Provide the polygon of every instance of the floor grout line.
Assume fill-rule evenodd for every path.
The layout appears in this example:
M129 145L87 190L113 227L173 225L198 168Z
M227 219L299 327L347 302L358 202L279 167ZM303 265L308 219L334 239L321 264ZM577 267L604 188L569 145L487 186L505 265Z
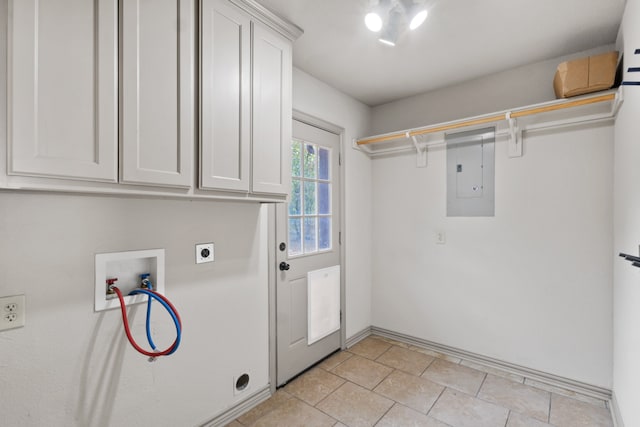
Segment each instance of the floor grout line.
M488 377L488 373L484 373L484 376L480 385L480 386L477 391L474 397L478 398L478 397L483 386L485 382Z
M392 403L376 421L372 425L378 425L382 419L386 417L393 408L398 405L412 410L424 415L430 419L439 421L449 426L449 424L431 415L434 408L441 400L447 389L454 393L460 393L478 401L493 405L507 411L507 416L504 422L504 427L508 426L512 419L516 421L521 417L530 417L523 413L505 406L501 403L492 402L483 398L479 397L483 389L487 382L488 376L497 374L463 364L466 359L459 358L459 362L453 362L447 358L423 353L414 349L401 346L385 340L379 340L384 342L390 346L373 358L345 350L341 351L351 355L330 369L321 368L323 371L333 375L343 381L339 386L332 390L318 401L315 405L310 404L298 397L294 394L288 393L284 386L282 392L301 403L313 408L335 421L333 425L334 427L338 424L347 424L317 407L348 383L361 388L372 393L377 396L383 398ZM374 390L396 372L405 374L414 378L423 379L443 388L425 413L392 398L379 393ZM479 372L483 375L479 387L474 394L468 394L463 391L460 391L445 384L441 384L428 378L422 377L437 360L449 362L456 366L464 367ZM384 376L375 384L370 389L352 381L334 372L337 368L354 357L359 357L363 360L367 360L373 362L390 369L390 372ZM431 359L423 370L419 373L408 372L390 365L384 363L378 360L394 348L394 347L408 351L413 353L431 357ZM553 396L557 394L571 400L575 400L591 406L600 407L569 396L539 388L534 385L526 384L526 377L523 377L522 382L515 381L510 378L497 375L499 377L511 381L515 384L520 384L530 389L542 391L548 393L548 408L546 416L546 423L550 425ZM392 358L387 362L402 367L419 368L419 363L425 361L408 355L406 357L400 353L397 360ZM254 423L270 414L281 407L290 399L286 399L256 419ZM240 426L245 426L247 425L235 419ZM366 375L370 379L375 379L375 376ZM489 394L485 396L490 398L492 394L489 390ZM536 420L541 421L539 418L531 417ZM364 349L372 350L363 346Z
M440 399L448 387L444 386L443 389L435 400L434 402L426 413L426 415L428 415L429 416L432 410ZM434 416L433 418L435 418Z

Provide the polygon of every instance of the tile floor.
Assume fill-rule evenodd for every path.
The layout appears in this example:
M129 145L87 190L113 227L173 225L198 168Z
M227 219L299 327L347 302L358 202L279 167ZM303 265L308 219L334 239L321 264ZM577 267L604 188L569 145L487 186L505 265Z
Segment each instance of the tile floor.
M397 427L419 426L434 427L614 427L605 402L518 376L378 336L370 336L346 351L336 353L277 391L272 397L232 422L228 427L265 426L289 427L298 426L311 427L358 427L362 426Z

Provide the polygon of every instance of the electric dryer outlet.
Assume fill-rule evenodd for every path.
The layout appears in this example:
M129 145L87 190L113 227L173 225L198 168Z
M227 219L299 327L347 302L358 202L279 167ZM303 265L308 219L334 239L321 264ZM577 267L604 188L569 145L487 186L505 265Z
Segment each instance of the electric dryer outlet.
M196 264L212 262L214 261L214 243L204 243L202 244L196 244L195 250Z

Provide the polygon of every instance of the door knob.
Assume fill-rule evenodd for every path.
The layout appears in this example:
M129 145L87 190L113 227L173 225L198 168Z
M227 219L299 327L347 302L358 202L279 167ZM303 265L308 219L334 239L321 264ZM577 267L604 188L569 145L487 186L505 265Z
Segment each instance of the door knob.
M283 261L283 262L280 263L279 266L280 271L288 271L290 268L290 264L287 263Z

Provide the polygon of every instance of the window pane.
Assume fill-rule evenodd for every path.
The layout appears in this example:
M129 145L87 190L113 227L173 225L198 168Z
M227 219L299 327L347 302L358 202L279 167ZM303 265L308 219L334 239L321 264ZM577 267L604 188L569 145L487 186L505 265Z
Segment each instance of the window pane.
M303 191L304 199L304 215L315 215L317 212L316 194L317 182L304 182L304 193Z
M294 218L289 220L289 239L288 252L289 256L302 255L302 232L301 228L302 218Z
M330 168L330 149L320 148L319 151L319 165L318 178L322 180L330 180L330 173L329 175Z
M330 183L322 183L318 182L318 208L319 214L331 214L331 204Z
M317 153L317 150L315 146L311 144L304 144L304 163L303 167L304 171L304 178L316 178Z
M319 250L326 250L331 249L331 217L320 217L318 220L319 229L318 230L318 244Z
M290 199L289 206L289 215L295 216L297 215L301 215L301 184L300 180L292 179L292 186Z
M301 177L301 162L302 152L301 154L302 147L302 143L297 141L292 141L291 148L291 173L293 177Z
M304 218L304 254L308 253L317 252L316 224L316 218L314 217L312 218Z

